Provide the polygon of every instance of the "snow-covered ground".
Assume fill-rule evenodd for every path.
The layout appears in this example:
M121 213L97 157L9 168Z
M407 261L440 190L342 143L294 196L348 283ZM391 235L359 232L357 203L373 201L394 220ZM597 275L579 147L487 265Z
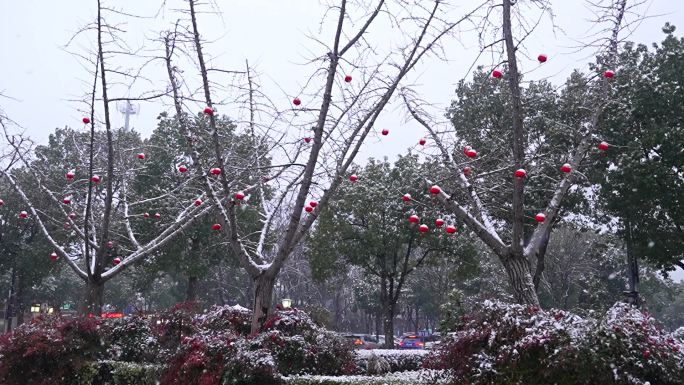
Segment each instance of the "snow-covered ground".
M360 375L338 376L318 376L306 375L285 377L286 383L299 384L309 384L342 383L353 384L376 385L394 385L434 383L430 381L439 377L442 371L432 370L420 370L416 371L411 371L392 373L380 376L366 376Z

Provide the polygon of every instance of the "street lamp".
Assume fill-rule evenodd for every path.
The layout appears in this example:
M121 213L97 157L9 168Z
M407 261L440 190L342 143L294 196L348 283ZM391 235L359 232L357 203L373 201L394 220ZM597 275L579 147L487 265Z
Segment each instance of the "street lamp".
M282 298L282 305L283 309L288 309L290 308L292 304L292 300L288 298L284 298L283 300Z
M33 304L32 306L31 304L30 311L32 313L40 313L40 304Z

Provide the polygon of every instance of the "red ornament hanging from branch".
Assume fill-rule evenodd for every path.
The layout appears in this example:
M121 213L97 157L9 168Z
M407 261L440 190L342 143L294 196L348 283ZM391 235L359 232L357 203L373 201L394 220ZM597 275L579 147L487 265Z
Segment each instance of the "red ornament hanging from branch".
M425 233L429 231L429 227L427 225L423 224L421 224L418 229L420 233Z
M570 164L566 163L560 167L560 171L564 173L570 173L572 170L572 168Z
M457 229L456 227L452 225L447 225L445 229L446 233L451 234L452 234L456 233Z
M408 221L411 223L419 223L420 219L416 214L409 216Z

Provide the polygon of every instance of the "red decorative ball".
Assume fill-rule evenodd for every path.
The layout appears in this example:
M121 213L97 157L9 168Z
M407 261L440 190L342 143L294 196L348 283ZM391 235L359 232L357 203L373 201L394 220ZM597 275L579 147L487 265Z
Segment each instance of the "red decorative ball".
M199 198L195 200L194 204L195 206L199 206L203 203L201 199L200 200Z
M435 221L435 226L439 228L443 226L445 223L445 221L443 219L439 218L438 217Z
M473 148L470 146L465 146L463 150L464 155L465 154L470 150Z
M647 349L642 352L642 354L643 358L648 359L650 356L650 350Z
M216 223L211 226L211 229L216 231L221 230L222 226L220 225L222 224Z
M181 165L178 167L178 171L182 173L184 173L188 171L188 169L185 165Z
M57 254L58 253L52 252L49 257L51 261L57 261L59 258Z
M314 210L313 207L309 206L305 206L305 208L304 208L306 212L310 213L311 212Z
M205 107L203 111L204 113L205 114L211 116L214 114L214 110L210 107Z
M305 143L309 143L311 140L311 138L310 137L306 137L303 139Z
M421 220L420 219L417 215L411 215L408 219L409 222L412 223L417 223Z
M537 56L539 57L537 58L540 63L545 63L548 59L546 55L545 54L541 54Z
M463 173L466 177L467 176L470 174L471 170L471 168L467 166L463 168Z
M519 169L514 172L515 177L522 178L526 177L526 171L523 169Z
M99 183L101 180L99 176L98 175L94 175L91 177L91 181L94 183Z
M220 168L211 168L210 170L210 174L215 175L220 175L222 171Z
M5 200L0 199L0 206L3 206L5 202L3 201Z
M68 214L68 217L71 219L75 219L77 216L77 214L73 212L72 212Z
M150 216L151 215L147 212L146 212L143 214L144 218L149 218Z
M318 202L316 201L310 201L309 204L310 206L315 208L318 204Z
M426 144L426 140L425 138L421 138L419 141L419 144L422 146Z
M402 200L405 202L410 202L411 200L411 195L407 193L402 196Z
M597 147L600 151L604 151L608 150L609 146L609 144L607 142L603 141L604 142L600 142Z
M535 219L538 223L542 223L544 222L546 218L545 214L541 213L537 213L539 214L536 214Z
M498 79L503 77L503 73L501 71L497 70L493 70L492 73L492 77L496 78Z
M70 180L74 179L75 175L76 174L72 171L68 171L65 175L68 180Z
M430 193L434 195L440 194L441 192L441 188L439 186L435 185L434 184L431 188L430 186Z
M427 225L423 224L421 225L420 225L418 230L420 231L418 232L425 233L429 231L429 227Z
M161 218L161 214L159 213L155 213L154 216L156 219L160 219Z
M387 129L383 129L381 132L382 135L385 136L389 134L389 130Z
M112 241L108 241L106 245L106 247L110 249L113 248L114 244Z
M610 70L606 70L603 75L604 75L605 78L613 78L615 75L614 71Z
M471 149L470 149L466 151L466 156L470 158L476 158L477 156L477 152L475 150Z
M447 225L445 229L447 234L452 234L456 233L457 229L456 227L452 225Z
M115 266L121 263L121 259L119 257L115 257L112 261L112 264Z
M25 211L21 211L19 214L19 218L20 218L24 219L28 217L28 213Z
M352 76L350 75L346 75L344 79L344 81L348 83L352 81Z
M63 197L63 203L68 205L69 204L71 203L71 199L69 197L65 197L64 199Z
M301 104L301 100L298 98L294 98L293 101L292 101L295 106L299 106Z
M560 167L560 171L562 171L564 173L570 173L572 170L571 165L567 163L565 163Z
M358 177L354 174L351 174L353 175L350 175L349 179L352 183L357 181Z
M139 153L138 155L137 153L137 158L141 160L144 160L145 158L145 154L143 153Z
M243 192L236 192L234 195L235 199L238 200L243 200L245 197L245 193Z
M82 122L85 124L89 124L90 122L90 118L86 117L83 117Z

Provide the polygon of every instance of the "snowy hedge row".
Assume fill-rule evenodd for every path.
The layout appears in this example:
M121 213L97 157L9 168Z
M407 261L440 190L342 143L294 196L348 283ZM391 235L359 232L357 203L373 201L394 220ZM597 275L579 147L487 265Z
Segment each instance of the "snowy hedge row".
M675 385L684 383L684 343L682 330L668 334L646 313L625 304L616 304L604 316L583 318L561 310L543 311L536 307L495 303L487 301L474 313L462 318L453 339L442 344L440 348L426 360L426 367L447 370L453 384L481 384L574 385L578 384Z
M357 366L361 369L365 369L365 374L375 375L393 372L415 371L422 368L424 359L427 354L427 350L396 350L375 349L371 350L358 350L355 359Z

